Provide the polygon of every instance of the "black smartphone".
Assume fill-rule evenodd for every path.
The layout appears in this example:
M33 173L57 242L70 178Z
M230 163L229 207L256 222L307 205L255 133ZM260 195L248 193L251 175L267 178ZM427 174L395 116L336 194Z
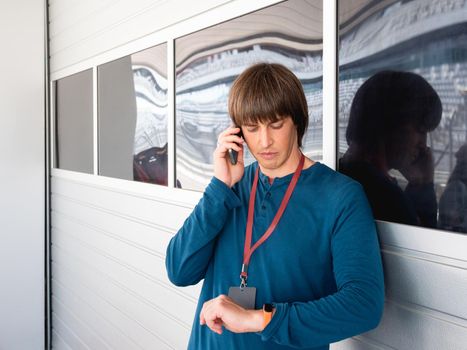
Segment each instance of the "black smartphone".
M238 152L232 149L229 149L228 151L231 164L234 165L238 164L237 163L238 157ZM243 135L240 127L240 132L236 134L238 136L242 138L243 138Z

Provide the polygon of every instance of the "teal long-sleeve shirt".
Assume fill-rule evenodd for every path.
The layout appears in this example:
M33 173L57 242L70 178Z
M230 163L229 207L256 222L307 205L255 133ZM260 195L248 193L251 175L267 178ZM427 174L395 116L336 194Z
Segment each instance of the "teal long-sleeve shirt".
M303 171L282 218L270 238L253 253L248 270L248 285L256 287L256 309L260 309L264 303L273 303L277 312L263 332L236 334L226 330L220 335L199 324L199 314L204 302L223 294L228 294L229 287L238 286L244 247L248 202L255 171L258 165L255 163L246 168L243 178L231 189L218 179L213 178L200 201L177 234L172 238L167 249L166 265L169 278L177 286L193 285L204 279L188 346L189 349L215 350L242 349L328 349L330 343L367 331L377 326L382 314L384 299L384 286L381 259L374 220L363 190L358 183L320 163L316 163ZM278 209L293 174L275 179L270 185L267 177L260 172L255 208L252 245L266 231Z

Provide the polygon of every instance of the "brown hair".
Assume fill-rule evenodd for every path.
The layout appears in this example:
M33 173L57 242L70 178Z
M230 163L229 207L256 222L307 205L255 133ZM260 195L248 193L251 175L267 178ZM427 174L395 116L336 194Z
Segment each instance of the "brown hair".
M252 124L270 122L274 122L290 116L297 130L298 147L302 147L302 139L308 125L308 107L302 85L296 76L288 69L280 64L268 63L260 63L252 66L245 70L234 82L231 88L229 96L228 107L230 116L235 125L241 126L247 124Z

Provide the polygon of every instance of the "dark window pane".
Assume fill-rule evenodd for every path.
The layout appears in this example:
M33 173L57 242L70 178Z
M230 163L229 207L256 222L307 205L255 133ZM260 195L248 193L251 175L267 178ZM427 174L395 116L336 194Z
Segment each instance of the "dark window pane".
M98 70L99 132L99 174L112 177L167 185L167 72L166 43L100 66Z
M55 160L57 168L93 174L93 113L92 70L88 70L65 78L59 79L56 83L56 93Z
M420 1L368 2L340 0L339 5L339 97L338 134L339 170L361 182L366 192L376 218L382 220L467 233L467 108L467 2L451 0L443 1Z
M235 78L248 67L255 63L262 61L280 63L292 70L302 82L309 105L310 126L303 140L303 149L305 154L316 160L322 159L322 1L312 0L290 0L255 12L177 39L175 44L176 50L176 176L178 185L184 188L202 190L213 174L212 155L216 146L218 134L229 126L231 122L227 114L227 100L230 87ZM254 161L253 157L246 151L245 158L246 165Z

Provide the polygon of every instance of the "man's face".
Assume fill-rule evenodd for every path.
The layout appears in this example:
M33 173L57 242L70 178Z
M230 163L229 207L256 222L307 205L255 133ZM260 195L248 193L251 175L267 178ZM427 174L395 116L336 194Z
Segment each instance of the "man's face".
M391 168L400 169L409 167L422 156L427 146L427 133L419 130L413 125L404 125L395 133L386 147L387 151L386 151L389 164Z
M244 137L250 151L258 162L263 173L271 177L280 177L288 174L294 171L297 165L296 159L299 149L297 139L297 130L290 116L272 123L262 123L251 125L243 125L242 130Z

